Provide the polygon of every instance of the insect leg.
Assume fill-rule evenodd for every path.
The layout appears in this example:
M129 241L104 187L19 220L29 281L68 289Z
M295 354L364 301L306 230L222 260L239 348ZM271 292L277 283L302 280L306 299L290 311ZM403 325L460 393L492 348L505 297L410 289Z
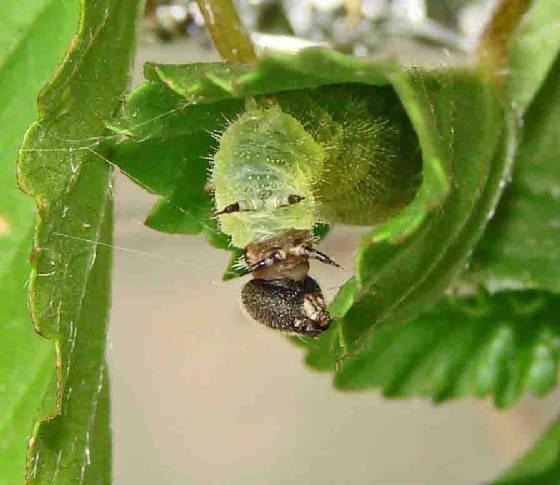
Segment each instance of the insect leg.
M321 252L316 250L310 246L301 245L290 249L289 252L294 255L301 256L305 256L312 259L315 259L323 263L329 264L337 267L341 268L341 266L330 258L329 256Z
M268 255L263 259L247 267L247 273L251 273L259 270L266 267L269 267L280 261L284 260L286 256L284 252L280 251L274 251Z

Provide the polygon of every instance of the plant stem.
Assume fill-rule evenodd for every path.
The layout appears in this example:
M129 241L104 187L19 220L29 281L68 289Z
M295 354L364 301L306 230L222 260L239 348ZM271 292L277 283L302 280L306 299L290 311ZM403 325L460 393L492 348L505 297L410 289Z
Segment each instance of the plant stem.
M252 63L257 60L253 45L249 36L245 30L235 9L231 0L196 0L199 8L205 20L205 24L211 36L216 47L223 58L228 62L237 64Z
M502 76L507 66L508 52L508 43L512 34L518 26L521 19L533 2L532 0L502 0L497 7L485 28L477 46L476 53L479 60L484 64L491 67L494 73Z

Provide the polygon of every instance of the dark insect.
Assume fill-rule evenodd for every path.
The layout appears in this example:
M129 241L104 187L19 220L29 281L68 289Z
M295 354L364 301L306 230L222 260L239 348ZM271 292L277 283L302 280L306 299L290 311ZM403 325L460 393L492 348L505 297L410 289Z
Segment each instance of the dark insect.
M337 266L329 257L311 247L312 236L308 230L289 230L278 236L251 243L245 248L245 261L249 272L255 277L242 288L242 302L249 315L255 320L277 330L314 336L328 328L331 318L325 307L325 302L320 288L316 281L307 275L310 258Z
M221 230L231 237L231 245L244 250L243 268L255 278L242 289L242 304L251 318L272 328L291 333L315 336L328 328L331 320L319 284L307 275L311 258L338 267L329 257L313 248L313 230L318 222L370 225L385 219L400 210L411 198L415 190L417 170L413 170L405 163L408 158L389 150L400 136L398 123L394 124L378 115L375 100L369 91L358 97L356 86L331 86L309 92L277 93L273 101L249 99L246 110L219 136L219 150L214 154L211 181Z

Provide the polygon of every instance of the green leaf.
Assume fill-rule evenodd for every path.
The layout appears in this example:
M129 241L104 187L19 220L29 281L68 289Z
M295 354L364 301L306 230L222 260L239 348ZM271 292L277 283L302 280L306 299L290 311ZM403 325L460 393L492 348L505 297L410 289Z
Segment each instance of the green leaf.
M128 176L148 190L163 197L154 208L146 221L147 226L167 232L193 234L204 232L210 243L218 247L229 248L229 238L220 232L212 215L212 199L210 191L205 190L210 158L217 145L214 139L243 108L243 103L238 99L248 94L261 94L280 89L298 89L345 81L349 82L358 80L375 84L388 84L384 70L389 74L396 68L387 62L376 66L331 52L311 50L296 56L276 56L261 60L256 67L218 63L182 65L146 65L145 74L148 82L137 88L127 101L125 115L109 125L112 130L125 138L118 146L111 160ZM318 69L323 67L331 69L326 79Z
M222 281L227 281L244 275L245 272L242 266L238 264L240 260L243 256L243 250L236 248L234 248L226 269L222 277Z
M40 95L38 119L28 130L21 151L17 174L20 186L36 200L38 219L32 255L32 271L29 283L29 302L33 322L40 333L53 341L56 354L56 376L44 396L39 420L34 427L28 451L27 478L30 483L107 483L110 479L110 440L108 420L108 395L104 357L105 327L108 314L110 252L98 249L97 241L110 242L112 201L111 169L107 161L109 151L105 144L105 123L120 106L122 95L126 87L134 43L135 21L138 5L136 0L86 0L82 5L79 27L65 62Z
M229 248L229 239L220 232L212 215L212 197L205 187L210 158L217 145L214 139L243 108L243 103L237 99L247 94L259 94L271 92L270 83L283 90L315 87L340 81L350 82L358 80L373 84L388 84L386 77L396 68L391 64L385 62L375 66L331 52L312 50L296 56L280 56L262 59L256 67L218 63L179 65L146 64L145 73L148 82L137 88L127 101L125 115L109 125L112 130L125 138L118 146L111 160L134 181L162 197L147 219L145 224L155 229L173 233L196 234L204 232L210 243L218 247ZM330 77L324 78L317 69L323 67L331 69ZM262 76L268 80L262 87ZM340 69L340 73L332 69L335 65ZM309 71L302 74L301 69Z
M512 184L508 187L483 239L474 254L470 270L465 279L484 284L490 291L498 291L505 288L539 288L560 293L560 165L560 141L557 128L560 124L560 56L550 72L546 81L530 106L524 120L524 128L516 160L516 168Z
M148 65L146 71L150 86L157 82L185 100L188 113L204 106L193 102L204 103L208 112L215 112L219 103L245 96L270 94L279 91L310 89L337 83L361 83L370 85L373 93L377 86L391 86L396 93L416 132L422 152L422 182L412 202L398 214L376 228L364 238L359 253L356 278L345 294L346 303L337 304L347 313L337 313L336 306L329 309L335 317L345 317L337 328L340 340L334 347L353 353L375 328L412 318L427 306L436 302L451 279L463 268L474 245L478 240L497 202L510 168L513 139L513 121L507 109L500 101L501 93L487 73L475 69L409 70L386 61L370 63L322 49L309 49L294 55L276 55L263 58L254 67L217 64L180 66ZM153 122L167 116L164 110L140 119ZM124 166L123 160L115 159L117 165ZM196 178L199 169L190 175ZM175 106L186 106L176 101Z
M494 382L485 384L484 379L463 378L474 351L469 345L482 348L500 340L480 326L480 320L449 311L447 326L437 312L447 309L445 302L435 307L428 320L425 316L394 329L382 330L370 337L361 353L340 364L343 370L335 370L335 383L343 388L381 387L387 395L406 396L419 395L441 400L472 394L479 396L492 394L497 405L503 407L511 405L525 392L543 395L555 387L558 368L558 319L553 310L559 303L553 295L545 291L540 293L546 297L549 314L520 320L515 308L503 304L504 295L497 295L489 301L496 306L495 317L508 322L524 322L526 332L542 331L545 345L538 344L540 337L528 341L523 335L500 351L501 358L512 352L509 370L494 375ZM556 128L560 122L560 60L557 61L527 112L524 122L524 133L517 154L517 165L513 184L509 187L476 252L469 277L470 283L483 284L490 290L537 288L558 292L560 277L558 213L559 174L557 161L560 155ZM307 362L317 369L332 370L336 365L327 355L343 356L348 350L340 347L347 341L344 324L356 310L356 305L347 312L344 323L311 344ZM478 364L480 374L496 369L495 356L481 354ZM380 265L375 265L378 288L387 285L386 273L378 270L386 256L379 252ZM508 178L502 176L494 181L504 185ZM406 273L388 265L389 270L401 275ZM461 320L466 322L461 327L448 325ZM362 317L358 311L355 320L358 326ZM399 349L400 353L391 353L390 348ZM546 343L547 335L555 337ZM469 354L461 353L469 347ZM378 292L371 299L380 297Z
M204 233L209 243L216 247L232 251L232 257L222 279L228 280L244 274L236 264L241 254L240 250L230 245L229 237L221 232L213 215L213 196L206 186L207 174L210 170L209 161L217 144L214 139L243 108L243 102L230 98L240 96L234 89L240 88L248 92L261 93L261 77L266 75L267 83L280 81L281 86L296 88L321 85L327 83L313 67L332 63L331 57L337 58L342 70L339 79L350 81L357 79L373 79L382 84L387 82L381 73L387 64L377 67L338 54L312 50L297 57L266 58L258 64L256 74L253 67L218 63L183 65L146 65L145 74L149 81L138 88L127 100L125 115L109 125L112 130L124 138L118 146L111 160L128 176L146 189L162 196L146 220L147 226L164 232L190 234ZM303 76L296 73L301 64L310 71ZM365 69L366 73L356 73L356 67ZM293 76L299 80L294 83ZM198 102L211 104L192 104Z
M558 26L560 19L560 5L557 0L539 0L533 2L530 8L523 16L517 28L510 37L508 44L508 65L507 88L510 99L519 113L524 113L534 97L544 83L560 51L560 30Z
M191 234L204 233L210 244L223 249L229 249L229 238L218 229L217 222L213 217L213 204L210 190L206 186L207 173L209 169L209 158L215 143L214 134L223 131L228 121L238 113L242 105L239 101L224 101L211 106L192 106L172 91L158 83L148 82L139 87L127 100L124 114L108 126L122 138L112 156L112 161L128 176L149 191L162 196L146 220L146 225L154 229L170 233Z
M448 170L442 172L454 175L449 180L449 194L439 208L429 213L431 179L425 179L414 201L396 217L376 229L364 239L358 258L356 278L357 284L352 306L345 315L341 324L343 340L340 345L348 352L355 352L373 330L411 319L421 311L438 301L449 282L463 267L473 247L480 237L501 193L501 187L510 170L513 131L511 122L503 112L493 86L477 79L476 74L458 71L443 73L413 75L410 104L414 102L420 114L417 124L427 135L420 138L424 161L423 176L426 172L425 145L429 144L432 151L432 157ZM405 240L396 237L404 232L399 224L416 216L422 218L417 230ZM432 162L434 175L437 175L437 164ZM424 202L418 207L417 200Z
M35 214L33 202L17 189L15 178L15 162L19 146L26 129L36 116L36 94L55 69L71 40L78 18L78 5L75 1L57 0L34 0L26 3L25 8L18 8L8 1L0 5L0 126L0 187L2 191L0 202L0 290L2 301L0 308L0 380L2 384L0 403L0 476L0 484L22 483L24 479L27 439L38 410L41 396L48 381L54 374L54 349L51 343L45 341L35 334L29 318L26 287Z
M227 89L227 81L237 80L240 76L253 70L252 66L242 65L232 65L221 62L217 63L196 63L185 65L160 65L153 63L146 63L144 69L145 79L158 83L162 83L169 89L188 102L193 104L200 103L212 103L232 98Z
M225 99L301 89L352 82L382 86L389 84L389 76L397 67L390 61L367 62L333 51L313 48L300 51L297 55L285 54L275 54L260 58L255 66L215 63L180 65L169 65L147 64L145 70L146 78L152 81L159 81L190 102L201 103L213 103Z
M519 460L514 465L503 477L492 483L495 485L550 485L560 483L560 421L557 420L550 428L544 436Z
M486 304L495 310L483 319L473 318L449 307L450 302L442 302L427 315L394 329L380 330L367 340L364 349L335 372L335 383L344 388L381 387L387 395L404 396L420 395L440 400L472 394L482 397L491 393L497 405L503 407L513 404L526 390L542 396L556 385L558 352L556 343L558 322L553 310L558 303L553 295L542 291L550 312L521 319L514 306L506 304L511 295L496 295ZM556 222L560 207L557 203L558 179L557 161L560 156L555 127L559 122L560 91L559 64L558 60L526 114L522 141L517 153L517 167L513 184L509 187L476 252L468 280L476 286L482 282L489 290L535 288L557 292L559 281L558 243L560 239ZM374 261L373 288L376 293L366 297L366 304L354 304L333 334L323 336L324 342L313 342L307 360L314 367L327 370L334 368L334 362L326 356L353 339L352 326L360 330L364 313L370 311L376 314L387 306L381 301L392 274L399 274L405 285L394 290L401 295L406 294L407 268L397 270L391 262L385 264L392 251L385 254L377 246L373 248L379 259ZM478 349L500 344L505 346L495 352L511 366L497 373L496 355L480 353L478 363L472 357ZM464 242L485 227L482 215L491 216L495 199L477 216L479 231L464 231L458 240ZM503 185L507 182L507 166L503 165L502 176L489 180L495 197L501 192L495 183ZM458 137L469 143L480 137L466 129ZM422 228L405 243L405 251L410 251L421 234ZM504 333L493 335L488 319L495 319ZM404 259L405 265L415 261L432 261L433 257L425 253L424 258ZM433 300L437 293L409 301L415 304ZM526 326L525 333L505 331L509 326L515 328ZM337 352L339 356L356 350L347 345ZM471 365L477 365L480 376L469 376ZM439 250L443 238L436 236L434 249ZM443 269L449 269L449 258L442 257ZM390 352L392 348L398 348L406 358L397 359L401 354ZM543 337L531 337L533 332L543 331ZM438 286L427 284L427 289L432 292ZM468 153L473 148L465 147L458 152ZM453 194L444 202L444 207L453 200ZM406 296L400 304L406 311ZM407 321L407 315L401 313L401 321ZM458 180L465 179L454 169ZM463 320L463 325L450 325ZM516 338L509 342L509 333ZM553 339L546 343L547 337L553 335ZM399 318L389 317L398 324ZM511 150L507 143L502 149Z
M106 335L106 326L109 316L112 253L104 248L98 252L94 263L88 273L77 321L70 322L67 340L61 343L60 362L66 369L62 398L60 403L61 415L47 420L38 421L33 430L28 451L27 478L30 483L44 484L107 484L111 482L111 443L109 389L106 363L104 359ZM105 245L111 244L112 224L112 203L105 205L105 212L99 234L99 241Z
M22 239L18 251L11 254L13 260L2 266L2 274L0 278L0 289L2 296L2 304L0 308L0 345L1 349L0 366L0 381L2 385L0 404L0 437L0 471L1 469L0 484L24 483L25 462L27 439L38 410L41 397L49 380L54 374L54 348L51 344L34 335L27 308L26 281L29 269L28 257L31 246L31 229ZM13 187L2 187L5 194L10 192ZM12 159L13 173L16 165ZM10 177L5 181L13 181L14 177Z
M260 58L255 66L239 65L232 65L221 63L202 63L186 65L161 65L148 63L145 68L146 79L162 83L191 103L214 103L222 100L285 91L305 89L328 85L353 82L381 86L389 84L389 76L398 69L391 61L378 61L374 64L367 62L329 50L311 48L302 51L295 55L277 54Z
M335 386L344 390L379 388L386 397L428 397L437 402L472 395L480 398L492 396L497 407L511 406L526 391L542 397L556 386L560 356L560 323L557 317L560 297L545 292L529 291L525 292L507 292L492 296L483 293L467 298L445 298L432 309L424 313L414 321L379 330L368 341L360 353L341 362L335 374ZM316 368L327 369L331 363L324 360L325 352L315 343L307 357L307 363Z

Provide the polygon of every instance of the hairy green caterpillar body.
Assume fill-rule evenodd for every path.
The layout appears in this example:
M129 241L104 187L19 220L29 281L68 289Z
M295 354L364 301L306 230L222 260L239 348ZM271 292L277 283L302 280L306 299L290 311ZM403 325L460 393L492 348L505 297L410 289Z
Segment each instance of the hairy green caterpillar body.
M244 249L247 270L256 278L243 289L243 302L250 315L268 326L290 332L315 335L327 328L330 321L319 286L307 274L309 258L336 265L330 258L312 248L312 231L317 222L371 225L390 217L410 200L419 181L420 163L419 153L399 153L399 137L415 136L398 100L394 97L394 109L387 108L387 94L376 96L356 85L339 85L319 89L277 94L273 100L251 101L245 112L229 125L221 137L219 147L213 158L212 178L216 208L222 231L230 236L232 245ZM262 303L266 301L267 314L262 314ZM384 106L375 105L382 100Z
M276 106L265 109L256 109L245 112L225 131L220 142L220 147L214 158L213 177L216 207L219 211L233 203L238 202L249 206L235 213L221 216L221 230L231 236L233 245L242 248L253 241L271 237L290 229L311 230L318 218L318 199L317 182L324 172L325 150L303 128L299 122ZM299 203L281 205L291 194L303 197Z

